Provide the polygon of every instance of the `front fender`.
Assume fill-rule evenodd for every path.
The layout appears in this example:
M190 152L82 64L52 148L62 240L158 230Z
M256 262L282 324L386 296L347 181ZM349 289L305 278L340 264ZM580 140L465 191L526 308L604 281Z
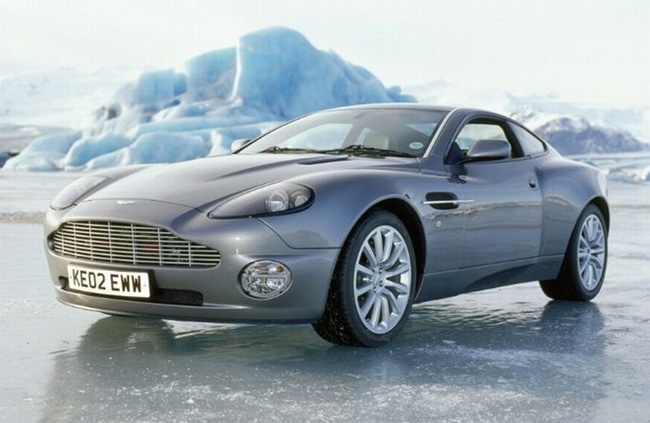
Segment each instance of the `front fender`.
M313 187L315 194L315 201L309 209L293 214L266 217L259 219L275 231L291 248L341 248L355 225L365 213L376 205L388 200L399 200L408 204L421 219L423 212L420 197L424 198L427 189L431 190L431 177L425 177L416 172L392 171L359 171L341 172L336 175L301 179L300 182Z

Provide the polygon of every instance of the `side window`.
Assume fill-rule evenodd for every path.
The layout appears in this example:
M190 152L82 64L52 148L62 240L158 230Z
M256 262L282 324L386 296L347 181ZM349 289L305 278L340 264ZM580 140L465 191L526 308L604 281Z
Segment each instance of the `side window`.
M507 141L507 138L501 126L495 124L485 123L467 123L460 132L456 140L456 141L463 150L468 150L478 139L497 139Z
M546 149L545 145L535 136L525 129L515 124L510 123L510 127L517 138L522 148L525 155L531 157L537 156L544 153Z
M466 153L473 145L477 141L483 139L490 139L503 140L509 142L508 138L502 126L496 123L482 121L478 122L470 122L464 125L453 143L447 156L447 162L454 163L464 158ZM515 150L513 147L513 155Z

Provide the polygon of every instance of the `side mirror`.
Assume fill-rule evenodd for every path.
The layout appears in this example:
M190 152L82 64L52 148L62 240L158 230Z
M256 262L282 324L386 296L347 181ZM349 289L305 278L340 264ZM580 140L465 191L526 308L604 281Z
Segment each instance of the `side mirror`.
M247 139L238 139L234 141L233 141L230 147L230 153L236 152L251 142L253 140Z
M474 143L467 153L466 156L466 161L474 161L495 160L504 159L510 157L511 151L510 143L504 140L492 139L480 139Z

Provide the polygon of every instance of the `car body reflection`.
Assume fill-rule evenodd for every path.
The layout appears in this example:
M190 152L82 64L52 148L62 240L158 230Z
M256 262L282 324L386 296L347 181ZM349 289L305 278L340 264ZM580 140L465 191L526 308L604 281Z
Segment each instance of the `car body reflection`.
M453 299L415 308L403 336L387 347L372 350L337 347L320 340L308 326L274 326L214 325L113 317L102 318L91 325L75 349L57 354L54 374L50 378L44 415L46 421L253 421L263 416L267 421L360 420L415 420L432 415L461 415L470 420L490 421L490 416L502 415L506 406L515 415L530 415L531 409L545 414L548 410L571 421L583 421L602 396L604 351L603 318L597 305L551 302L542 307L520 302L508 309Z

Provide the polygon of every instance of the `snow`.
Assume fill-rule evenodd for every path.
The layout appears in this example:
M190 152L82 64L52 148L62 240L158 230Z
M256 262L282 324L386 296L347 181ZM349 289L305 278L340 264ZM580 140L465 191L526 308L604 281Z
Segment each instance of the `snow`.
M69 69L61 69L28 73L0 78L0 130L5 125L53 126L57 127L78 128L83 125L91 111L101 106L125 81L134 77L140 70L122 67L85 71Z
M414 97L402 94L398 87L387 88L368 70L347 62L334 53L317 50L301 33L285 28L271 28L244 35L234 47L211 52L189 59L182 70L168 69L147 71L117 89L108 103L94 111L91 122L81 131L39 138L18 156L7 160L5 168L9 170L84 170L112 166L141 163L173 162L228 152L231 142L241 138L253 138L279 123L313 111L332 107L363 103L416 101Z

